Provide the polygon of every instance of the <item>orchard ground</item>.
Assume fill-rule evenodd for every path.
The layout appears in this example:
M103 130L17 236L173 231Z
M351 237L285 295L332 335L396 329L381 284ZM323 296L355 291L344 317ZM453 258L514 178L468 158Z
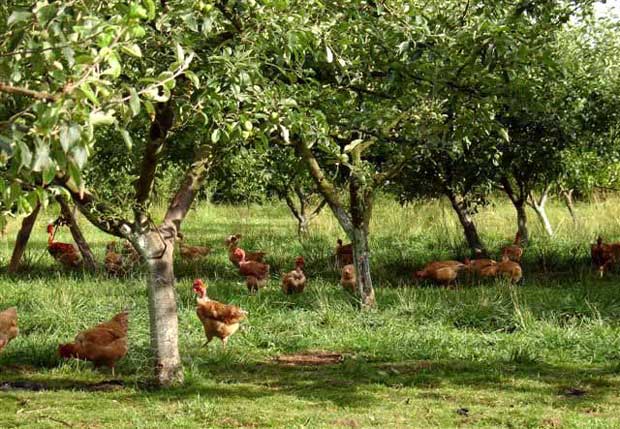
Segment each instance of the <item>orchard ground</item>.
M275 427L298 428L348 427L417 428L481 427L492 428L620 428L620 278L616 272L601 280L593 275L589 262L589 246L599 233L608 240L620 240L620 198L613 197L595 204L577 204L578 223L574 225L562 205L553 200L548 210L557 232L553 239L544 238L533 212L529 212L533 241L524 254L525 283L515 288L499 281L473 285L463 281L455 290L412 283L411 272L428 260L466 256L461 230L447 202L426 202L402 208L396 203L382 198L375 209L371 231L372 264L378 308L361 314L341 288L330 258L337 238L345 238L327 210L312 226L309 238L301 243L296 236L296 226L284 205L229 207L202 204L191 212L182 229L189 244L209 245L215 250L204 262L192 264L177 260L176 267L182 353L186 378L185 386L166 390L152 389L146 382L150 369L147 302L144 274L139 270L124 280L61 270L46 252L45 223L56 215L52 209L41 215L26 256L26 266L18 276L0 275L0 308L18 306L21 334L0 355L0 428L178 428ZM58 343L71 340L78 331L108 318L123 308L130 308L130 354L118 364L115 383L107 370L94 370L89 362L61 361L56 353ZM198 276L208 281L210 297L248 309L250 317L224 350L218 341L203 348L204 334L196 313L191 281ZM257 296L249 296L239 275L229 262L223 242L227 234L242 232L244 249L266 251L273 275L268 287ZM512 207L500 201L477 214L478 227L493 256L514 237L515 221ZM295 256L304 255L309 284L303 296L283 296L279 286L282 273L292 270ZM295 365L280 363L279 356L311 351L342 354L341 362L330 365ZM83 230L101 262L108 237L80 220ZM6 268L19 222L12 222L0 246L0 264ZM69 241L68 229L57 236L58 241Z

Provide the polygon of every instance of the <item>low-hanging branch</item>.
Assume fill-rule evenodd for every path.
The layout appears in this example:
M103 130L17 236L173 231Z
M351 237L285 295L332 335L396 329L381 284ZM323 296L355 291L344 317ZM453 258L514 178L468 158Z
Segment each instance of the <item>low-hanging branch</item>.
M120 238L128 238L132 232L131 223L118 215L107 205L103 202L99 200L88 190L82 189L68 176L64 175L58 175L53 183L68 191L79 210L83 214L87 220L101 230L107 233Z

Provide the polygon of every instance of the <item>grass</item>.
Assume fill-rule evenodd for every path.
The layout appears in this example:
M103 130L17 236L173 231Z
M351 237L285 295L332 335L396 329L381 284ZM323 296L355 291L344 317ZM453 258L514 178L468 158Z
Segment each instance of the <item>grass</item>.
M384 199L376 207L372 228L373 270L379 308L361 315L337 285L338 275L330 266L329 256L341 231L326 211L313 226L312 235L302 243L295 238L295 226L284 206L250 207L198 206L183 226L188 243L212 245L216 251L202 264L177 263L180 339L187 384L160 392L143 383L149 374L148 320L144 274L139 271L122 280L59 269L46 253L44 223L55 214L50 210L40 220L26 257L27 268L17 276L0 275L0 308L19 307L21 335L0 354L0 428L182 428L257 427L316 428L333 427L448 428L452 427L511 428L620 428L620 293L617 273L600 280L589 271L589 244L599 232L608 239L620 239L620 199L612 198L594 205L578 204L579 225L573 225L563 207L550 205L550 217L558 232L553 240L544 238L530 213L535 240L524 255L525 284L514 289L500 282L447 289L411 284L411 271L429 259L465 256L461 232L448 205L435 201L403 208ZM69 340L79 331L126 307L130 308L130 352L116 370L121 384L108 383L110 374L78 361L62 362L55 354L58 343ZM208 280L213 298L240 305L251 314L225 351L218 342L203 349L204 338L189 285L196 275ZM234 231L244 234L244 248L267 250L274 275L267 289L251 297L225 254L223 238ZM497 250L513 236L515 222L512 207L498 203L477 214L478 226L490 249ZM344 354L341 364L309 367L278 365L275 356L317 349ZM305 255L310 284L303 296L283 296L279 289L280 274L291 269L297 254ZM82 222L87 237L101 260L108 237ZM11 223L0 247L0 266L6 266L18 223ZM68 231L63 231L58 240L68 241Z

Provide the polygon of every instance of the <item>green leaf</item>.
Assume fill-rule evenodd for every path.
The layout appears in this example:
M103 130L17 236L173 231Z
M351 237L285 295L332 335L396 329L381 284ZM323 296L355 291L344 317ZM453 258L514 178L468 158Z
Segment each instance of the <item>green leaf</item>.
M154 19L156 14L156 6L154 1L152 0L143 0L143 4L147 12L147 18L150 20Z
M131 150L133 146L133 142L129 132L125 129L121 129L119 130L122 137L128 150Z
M72 156L78 169L82 170L83 168L86 164L88 157L88 152L86 148L82 146L77 146L72 149Z
M211 140L213 143L217 143L220 139L221 135L221 132L219 128L218 128L214 130L211 135Z
M135 89L133 88L129 88L130 94L129 105L132 112L132 116L134 116L134 117L138 115L141 109L141 104L140 99Z
M153 119L155 116L155 109L153 105L150 101L146 100L143 100L143 102L145 109L147 112L150 118Z
M103 125L109 125L115 123L116 120L113 114L113 111L104 112L100 111L95 111L90 113L89 118L89 122L92 126Z
M165 71L161 73L160 73L158 77L158 82L163 82L162 84L165 88L169 89L173 89L175 87L176 81L175 81L173 72L169 71Z
M37 149L36 147L34 166L33 164L32 170L36 172L41 172L45 170L49 167L51 163L50 154L50 149L48 145L44 143L40 143L42 144L37 144Z
M79 126L75 124L71 124L70 126L66 126L66 125L61 128L59 138L62 149L66 153L72 145L80 140L81 136L81 130Z
M374 143L374 142L370 141L364 142L364 140L362 139L358 139L354 140L343 148L343 153L349 153L355 150L359 151L359 153L360 153L366 149Z
M185 70L184 74L192 83L196 89L200 88L200 81L198 76L193 72L189 70Z
M121 64L116 53L112 52L108 54L106 59L108 63L109 68L100 73L102 75L108 75L114 78L118 78L121 74L122 68Z
M326 59L328 63L332 63L334 58L333 57L333 53L329 46L326 46Z
M24 213L24 214L32 212L32 207L28 201L25 197L21 197L16 200L16 204L20 213Z
M68 170L70 178L79 186L82 186L82 180L80 171L77 167L74 162L69 162L68 165Z
M54 179L56 174L56 167L54 163L50 163L50 165L43 171L42 175L43 185L51 183Z
M506 142L510 142L510 137L508 132L505 128L501 128L500 127L499 132L501 136Z
M32 153L30 149L26 143L22 141L18 141L17 146L19 147L20 157L20 168L25 167L25 168L29 168L31 164L32 160Z
M142 57L142 53L140 47L136 44L132 44L128 45L125 45L121 46L120 50L127 54L134 57L140 58Z
M35 191L37 196L37 199L43 208L43 209L47 208L49 201L49 196L47 192L43 189L38 187Z
M144 19L148 18L148 14L147 9L146 9L140 5L135 2L131 4L129 10L128 17L130 18L137 19Z
M185 53L183 48L178 42L176 43L175 44L175 49L176 59L179 63L183 63L185 59Z
M13 11L7 20L7 25L10 27L14 24L25 21L30 19L32 15L32 13L28 11L23 11L17 10L19 11Z

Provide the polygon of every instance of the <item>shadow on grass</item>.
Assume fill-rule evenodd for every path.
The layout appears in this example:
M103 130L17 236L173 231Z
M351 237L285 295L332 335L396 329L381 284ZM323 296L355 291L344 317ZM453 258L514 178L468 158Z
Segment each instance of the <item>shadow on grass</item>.
M6 381L0 381L0 391L9 392L19 390L48 391L73 390L95 392L113 391L121 396L147 398L164 401L186 399L195 395L226 399L254 399L285 395L315 402L323 402L349 408L366 408L384 397L378 390L389 389L393 395L402 395L404 399L412 394L429 400L445 398L445 390L465 389L473 394L525 395L527 400L552 397L563 406L577 408L600 404L611 396L616 396L620 386L620 368L616 365L589 368L533 362L522 364L511 362L434 361L370 362L349 356L341 364L318 366L284 366L274 362L260 362L249 364L204 363L194 367L208 382L191 373L185 386L166 389L157 389L140 381L123 382L116 380L97 382L75 381L68 378L46 380L44 375L38 374L31 378L15 373L0 373ZM413 387L414 392L401 390Z

